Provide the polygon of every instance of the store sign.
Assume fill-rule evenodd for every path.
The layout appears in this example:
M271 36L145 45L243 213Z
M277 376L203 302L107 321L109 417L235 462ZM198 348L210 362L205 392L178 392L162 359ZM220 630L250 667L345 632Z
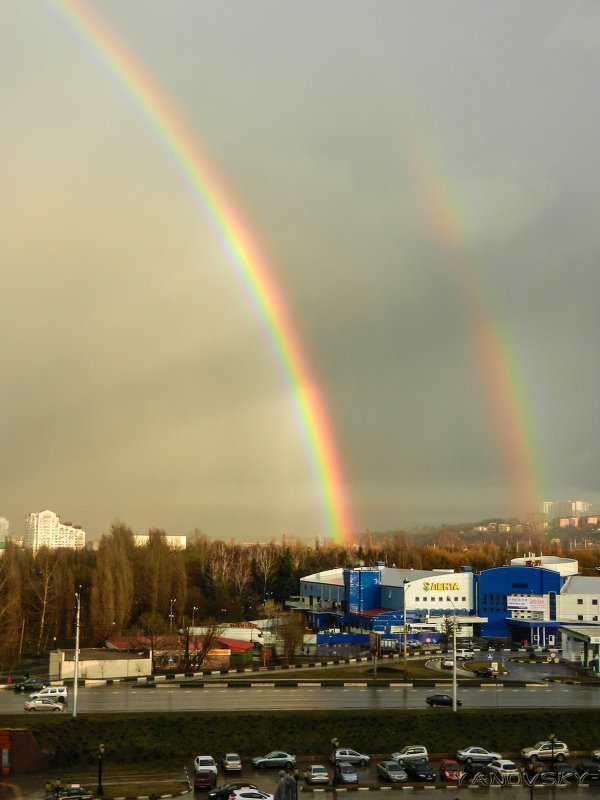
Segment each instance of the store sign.
M425 592L432 591L460 591L460 586L458 582L433 582L427 580L423 582L423 589Z
M548 598L543 596L518 596L514 595L507 597L507 609L517 610L538 611L544 612L548 610Z

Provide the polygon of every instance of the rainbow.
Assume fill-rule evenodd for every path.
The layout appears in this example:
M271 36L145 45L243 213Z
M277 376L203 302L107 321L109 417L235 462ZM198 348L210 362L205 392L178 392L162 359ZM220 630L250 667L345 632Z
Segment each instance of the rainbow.
M319 499L326 537L336 542L353 542L354 527L349 499L333 427L323 397L288 308L273 276L256 242L220 179L203 154L196 136L181 115L131 53L90 9L82 0L48 0L132 102L170 157L216 238L242 290L256 317L288 391L314 485Z
M409 161L415 176L415 183L422 191L425 208L435 234L451 257L456 277L472 327L478 365L486 392L497 440L499 452L504 463L512 497L511 506L513 513L521 519L526 519L527 515L540 510L540 492L543 482L534 433L535 428L515 353L500 316L480 285L469 252L470 234L467 215L461 207L460 198L450 187L431 152L415 146L409 154Z

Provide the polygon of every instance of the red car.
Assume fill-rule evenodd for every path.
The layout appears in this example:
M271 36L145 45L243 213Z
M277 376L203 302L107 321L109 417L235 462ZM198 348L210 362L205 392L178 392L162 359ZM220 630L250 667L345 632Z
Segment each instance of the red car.
M439 767L440 779L446 781L459 781L461 777L462 773L461 767L459 765L454 759L442 759Z

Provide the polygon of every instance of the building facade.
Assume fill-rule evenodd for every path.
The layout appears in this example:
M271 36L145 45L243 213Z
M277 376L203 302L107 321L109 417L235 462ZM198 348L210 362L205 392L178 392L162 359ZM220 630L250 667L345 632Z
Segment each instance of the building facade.
M381 563L369 568L337 569L309 576L301 580L300 595L293 607L304 612L312 629L344 629L350 631L370 631L386 635L425 639L429 632L443 632L450 617L456 617L458 634L550 647L558 645L561 625L599 625L600 577L585 577L578 574L578 563L574 559L531 555L514 559L508 565L484 570L478 575L465 566L459 573L449 570L424 571L390 568Z
M37 552L42 546L51 549L65 548L76 549L83 549L85 545L85 532L78 526L74 526L69 523L62 523L55 513L47 509L46 510L29 514L26 521L25 532L23 546Z

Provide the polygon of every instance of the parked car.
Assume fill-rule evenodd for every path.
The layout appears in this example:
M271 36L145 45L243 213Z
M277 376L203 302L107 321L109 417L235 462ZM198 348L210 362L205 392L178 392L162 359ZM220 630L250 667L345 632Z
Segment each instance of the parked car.
M330 776L324 765L314 764L308 767L304 772L304 779L307 784L328 784L330 780Z
M511 775L515 775L519 773L519 769L515 763L507 759L494 759L488 765L490 774L494 774L498 777L502 777Z
M596 749L591 752L591 757L595 760L600 760L600 749Z
M468 763L482 763L486 764L495 759L502 759L502 755L496 752L485 750L487 749L477 746L469 746L469 747L458 750L456 754L457 760Z
M484 778L489 778L489 769L487 763L479 762L469 762L471 763L466 763L461 767L463 782L472 782L476 779L480 784Z
M560 779L561 784L567 781L577 781L578 777L574 767L566 762L560 762L553 765L545 765L540 762L530 763L533 770L539 771L543 771L545 775L549 775L554 776L555 779Z
M229 800L230 797L233 791L243 788L258 789L258 787L252 783L245 781L232 781L224 784L212 790L207 796L208 800Z
M430 707L439 706L453 706L453 699L450 695L444 694L433 694L425 698L426 702ZM457 707L462 705L461 701L457 699L456 703Z
M51 786L50 782L46 784L46 792L44 800L92 800L93 796L92 792L84 787L79 783L71 783L63 786L60 782Z
M440 779L444 781L456 781L460 780L462 773L461 768L457 761L450 759L441 759L439 767L439 771Z
M436 773L427 761L414 761L406 763L405 768L409 780L421 782L432 782L436 780Z
M49 680L37 677L29 677L18 683L14 684L14 692L29 692L44 688L48 686Z
M441 667L444 669L453 669L454 665L454 660L450 658L443 658L441 661Z
M360 753L355 750L347 748L338 748L331 754L330 759L335 762L347 762L353 764L359 764L362 766L367 766L370 762L370 756Z
M532 747L526 747L521 750L521 757L527 760L534 762L537 760L550 760L563 761L571 754L565 742L555 741L543 740L538 742Z
M45 711L60 712L64 711L64 704L50 698L38 698L36 699L32 699L25 701L24 706L25 711L35 712L40 711L44 712Z
M217 777L217 765L213 757L209 755L197 755L194 761L194 789L207 788L212 788L216 785Z
M253 767L261 769L275 767L290 769L294 767L296 763L296 756L287 753L283 751L272 751L263 756L258 756L253 758L252 761Z
M241 772L242 768L242 761L238 753L230 752L223 755L221 761L222 769L226 772L232 772L236 771Z
M334 769L334 774L333 781L334 785L339 784L354 784L358 783L358 776L354 764L345 761L343 762L336 762Z
M417 761L428 760L428 752L426 746L414 745L404 746L401 750L391 754L391 758L403 765L411 761Z
M68 696L68 687L63 685L59 685L55 686L48 686L30 694L29 699L35 699L47 697L55 700L59 702L65 702Z
M472 660L474 657L474 653L469 650L460 648L456 650L456 654L457 658L460 658L464 660Z
M406 771L397 761L391 760L377 762L376 769L376 775L378 779L393 782L402 782L408 779Z
M258 789L246 787L239 789L233 791L230 796L230 800L274 800L274 795L272 794L266 793Z
M579 779L586 781L593 781L595 782L600 781L600 764L593 762L581 762L575 766L575 771Z

